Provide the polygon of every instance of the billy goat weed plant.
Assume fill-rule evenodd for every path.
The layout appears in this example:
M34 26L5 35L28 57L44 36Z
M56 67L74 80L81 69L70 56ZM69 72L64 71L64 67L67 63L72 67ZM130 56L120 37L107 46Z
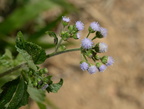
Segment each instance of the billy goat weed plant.
M16 43L15 47L18 53L19 53L15 59L13 59L12 53L8 50L6 50L5 54L0 57L0 69L1 71L0 76L1 80L5 78L6 79L5 83L1 84L0 104L0 108L3 109L17 109L22 106L28 104L28 99L29 97L35 101L38 105L40 109L46 109L46 105L44 103L45 92L47 91L48 93L52 92L55 93L60 89L63 84L63 79L62 79L57 83L53 83L52 78L47 69L48 68L40 68L39 65L43 63L48 58L65 53L75 51L80 51L81 53L82 58L80 62L80 67L83 71L87 71L89 74L93 74L97 72L103 72L106 68L114 63L114 59L110 56L101 56L100 54L106 52L108 48L107 44L103 43L104 42L99 42L95 44L96 43L92 42L98 38L105 38L107 35L107 29L104 28L100 26L98 22L92 22L89 27L88 29L88 33L86 37L82 39L80 48L67 49L64 47L63 42L69 40L67 39L72 38L78 40L79 40L81 36L80 31L84 30L84 24L80 21L76 21L76 23L72 25L70 24L70 20L69 18L64 16L62 19L63 30L59 33L59 37L55 32L49 31L45 32L51 37L54 38L55 49L52 53L48 54L47 55L45 51L43 48L36 44L25 40L22 33L18 32L16 39ZM94 37L90 37L90 34L94 35L92 36Z

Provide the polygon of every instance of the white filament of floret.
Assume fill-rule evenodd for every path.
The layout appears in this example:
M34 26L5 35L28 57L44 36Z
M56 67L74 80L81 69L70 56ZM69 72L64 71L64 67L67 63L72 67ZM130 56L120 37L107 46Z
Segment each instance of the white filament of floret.
M84 62L80 64L80 67L83 71L88 69L89 65L85 62Z
M106 66L109 66L113 64L114 63L114 59L110 56L109 56L107 61Z
M90 39L86 38L85 37L82 41L82 45L81 43L82 48L87 49L91 49L93 47L93 43Z
M102 72L107 68L105 64L104 66L103 64L98 68L100 72Z
M66 22L70 22L70 19L68 17L64 16L63 15L62 20Z
M108 36L107 35L107 29L102 27L100 27L100 32L103 36L104 37Z
M88 68L88 72L91 74L98 72L98 68L94 65L93 65Z
M82 31L84 29L84 25L81 21L77 21L76 24L76 28L80 31Z
M77 33L76 36L79 40L81 36L80 33Z
M98 22L92 22L90 25L91 28L95 31L99 31L100 30L100 26Z
M99 43L99 52L107 52L108 46L104 43Z

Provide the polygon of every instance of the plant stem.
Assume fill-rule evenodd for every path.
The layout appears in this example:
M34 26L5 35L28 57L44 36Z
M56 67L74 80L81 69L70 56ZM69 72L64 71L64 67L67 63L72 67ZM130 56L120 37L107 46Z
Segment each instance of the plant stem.
M13 72L14 71L15 71L21 68L21 67L25 67L23 66L27 65L27 63L23 63L19 65L8 70L0 74L0 78Z
M47 55L47 58L49 58L53 56L54 56L68 52L77 51L78 51L82 48L76 48L74 49L70 49L63 51L58 52L56 53L52 53Z
M5 76L23 67L27 65L26 61L25 63L23 63L8 70L0 74L0 78ZM47 57L48 58L61 54L68 52L77 51L78 51L82 48L77 48L73 49L69 49L67 50L54 53L48 54Z
M87 35L87 39L89 37L90 33L90 31Z
M83 53L83 56L86 62L88 63L88 61L85 55Z
M60 40L56 47L55 51L56 53L58 49L61 44L63 39L60 39Z

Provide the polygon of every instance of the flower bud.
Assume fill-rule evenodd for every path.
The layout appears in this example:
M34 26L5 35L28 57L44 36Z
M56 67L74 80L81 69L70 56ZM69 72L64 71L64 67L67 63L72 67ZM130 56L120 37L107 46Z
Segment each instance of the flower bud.
M95 37L99 38L103 38L103 35L98 31L97 30L96 35Z
M101 59L102 63L103 63L107 66L109 66L113 64L114 63L114 59L110 56L103 56Z
M89 32L94 33L95 31L99 31L100 30L100 26L98 22L92 22L89 27Z
M96 63L96 65L99 71L102 72L107 68L104 64L100 63Z
M68 17L63 16L62 18L62 22L63 26L67 26L69 24L70 20Z
M90 33L94 33L95 32L90 26L88 29Z
M99 60L101 58L97 55L96 55L93 57L97 60Z
M69 31L73 31L75 29L73 25L69 25L68 28Z
M108 46L104 43L97 43L94 48L96 52L102 53L107 51Z
M65 31L64 30L61 34L62 39L66 41L70 36L71 35L67 32Z
M100 32L102 36L102 37L106 37L107 35L107 29L102 27L100 27Z
M60 49L63 51L64 50L66 50L66 46L64 45L60 45Z
M100 31L97 31L96 33L96 37L99 38L103 38L107 36L107 29L106 29L102 27L100 27Z
M91 50L87 50L89 51L85 51L87 52L84 54L90 58L92 58L93 54Z

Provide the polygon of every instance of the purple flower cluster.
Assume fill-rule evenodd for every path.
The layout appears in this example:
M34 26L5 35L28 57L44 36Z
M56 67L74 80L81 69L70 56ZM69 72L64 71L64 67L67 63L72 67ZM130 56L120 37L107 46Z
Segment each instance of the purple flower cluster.
M114 62L113 58L111 57L104 57L104 58L105 59L101 60L102 58L98 57L98 54L96 53L102 53L107 52L108 47L107 44L106 44L102 42L98 43L94 46L94 44L92 40L93 40L97 37L96 36L92 39L88 38L90 33L94 33L94 31L96 31L96 35L99 35L98 38L106 37L107 33L107 29L106 29L102 27L101 28L98 22L92 22L90 25L89 29L89 33L86 38L82 39L81 45L82 51L81 51L84 56L85 54L84 58L89 57L87 58L91 58L94 62L96 62L98 63L95 65L89 65L88 63L84 62L81 64L80 65L80 66L83 71L86 70L91 74L95 73L99 71L100 72L104 72L106 70L107 66L109 66L113 64ZM97 62L98 61L102 61L101 62ZM80 30L79 28L78 30Z
M86 62L82 62L80 65L80 67L83 71L87 71L86 70L91 74L95 73L99 71L100 72L104 72L102 71L106 70L107 66L103 64L97 63L101 65L97 66L98 65L92 65L88 66L90 65Z
M81 51L84 61L83 60L80 64L80 68L84 71L88 71L91 74L98 72L103 72L106 68L114 63L114 59L112 57L108 56L104 56L102 57L98 55L98 53L102 53L107 52L108 47L107 44L106 44L102 42L95 44L94 44L93 40L97 38L103 38L107 36L107 29L100 26L101 25L97 22L92 22L89 27L88 30L89 31L86 37L82 39L81 44ZM84 30L84 23L80 21L75 21L77 22L73 25L71 25L69 24L70 20L68 17L64 16L63 15L62 19L64 27L68 27L68 31L63 31L61 34L62 39L67 40L69 38L80 39L81 35L80 36L80 31ZM93 60L95 64L88 63L88 59L86 58L89 58ZM91 33L95 33L94 37L92 38L89 37ZM45 85L44 89L46 87Z
M88 63L84 62L83 61L80 65L80 67L84 72L86 70L91 74L98 72L98 68L94 65L89 66Z
M91 32L98 31L101 33L102 37L106 37L107 35L107 29L100 26L98 22L92 22L89 27L90 27L90 32L91 30L93 31Z

